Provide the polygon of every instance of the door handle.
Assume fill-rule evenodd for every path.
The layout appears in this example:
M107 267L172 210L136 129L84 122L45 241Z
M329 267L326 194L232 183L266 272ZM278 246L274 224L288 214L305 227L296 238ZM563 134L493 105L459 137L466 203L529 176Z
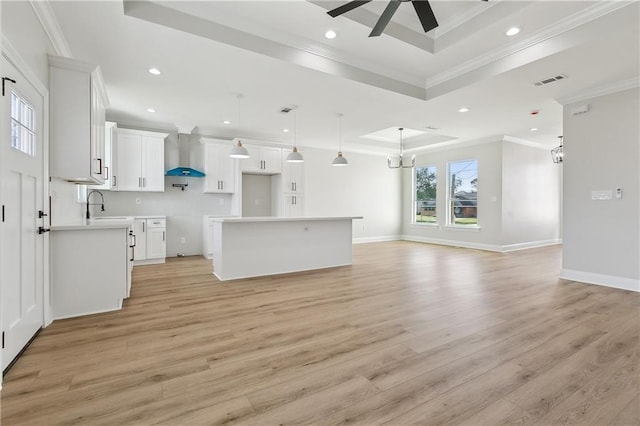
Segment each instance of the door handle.
M139 177L139 186L141 189L142 185L142 179L143 178Z
M45 229L44 227L40 226L38 228L38 234L40 235L45 233L46 232L50 232L50 229Z
M42 218L46 216L47 216L49 215L43 212L45 211L39 210L38 213L38 218Z
M146 187L146 177L142 177L142 186L143 188Z
M110 178L109 175L109 167L107 166L104 167L105 171L105 181L106 181Z
M167 231L163 231L163 241L165 241L165 232Z
M102 174L102 159L100 158L95 159L98 161L98 172L95 173L97 174Z
M117 178L114 174L112 177L112 186L117 187Z

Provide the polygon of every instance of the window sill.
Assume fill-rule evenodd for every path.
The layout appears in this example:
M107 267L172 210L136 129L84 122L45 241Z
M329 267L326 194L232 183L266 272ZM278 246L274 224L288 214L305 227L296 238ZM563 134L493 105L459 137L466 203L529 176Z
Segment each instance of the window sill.
M446 225L445 228L446 230L465 231L479 232L481 229L481 227L477 225Z
M441 227L439 224L435 223L429 223L425 222L421 223L419 222L415 222L411 224L412 226L421 227L427 227L435 229L440 229Z

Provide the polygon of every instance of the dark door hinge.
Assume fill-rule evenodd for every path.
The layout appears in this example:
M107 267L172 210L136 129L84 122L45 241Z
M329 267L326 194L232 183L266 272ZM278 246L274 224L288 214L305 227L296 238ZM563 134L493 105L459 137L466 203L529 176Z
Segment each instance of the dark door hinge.
M6 348L5 347L5 333L3 330L2 335L2 349Z
M8 81L15 84L16 82L16 80L6 77L2 77L2 96L5 96L5 82Z
M2 205L2 222L5 222L5 205Z

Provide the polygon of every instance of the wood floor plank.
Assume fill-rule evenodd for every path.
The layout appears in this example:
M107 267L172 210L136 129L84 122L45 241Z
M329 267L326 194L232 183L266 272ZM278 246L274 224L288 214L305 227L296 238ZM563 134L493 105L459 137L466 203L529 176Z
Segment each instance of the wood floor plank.
M640 294L557 279L561 266L560 247L554 246L505 254L397 241L353 246L354 265L323 270L223 282L212 276L211 262L198 256L168 259L165 264L135 267L131 297L120 311L58 321L44 329L4 378L0 407L1 425L80 424L102 425L201 424L408 424L506 424L567 423L637 424L639 393L634 377L640 338Z

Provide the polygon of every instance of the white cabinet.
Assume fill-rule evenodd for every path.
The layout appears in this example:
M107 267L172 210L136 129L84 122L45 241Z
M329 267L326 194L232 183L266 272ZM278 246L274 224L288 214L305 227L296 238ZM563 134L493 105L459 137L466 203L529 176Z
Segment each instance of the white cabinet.
M103 184L105 180L105 148L104 139L106 95L100 80L99 67L66 58L49 56L50 126L50 176L73 182L87 184Z
M114 160L115 143L117 124L113 122L105 122L104 137L104 160L103 164L104 174L104 183L95 189L108 190L112 188L113 177L112 176Z
M133 231L135 235L134 265L164 263L166 256L166 218L162 217L156 217L146 218L136 217L133 222Z
M305 168L304 163L287 163L285 159L288 152L282 152L282 174L272 178L272 210L275 216L284 217L300 217L304 216Z
M164 140L169 134L125 129L117 129L114 171L113 169L112 189L120 191L133 191L164 192Z
M300 194L304 193L304 163L287 163L283 157L282 176L281 175L282 182L282 186L280 189L283 193ZM286 158L286 155L282 156Z
M282 152L281 148L254 145L246 144L242 144L249 151L250 158L242 160L242 173L273 175L282 173L282 169L281 158ZM234 139L234 144L238 141Z
M245 160L240 160L229 157L233 144L229 141L223 141L201 137L200 141L202 145L202 154L200 157L200 164L205 174L203 186L203 192L208 193L233 193L237 192L237 177L238 161L247 161Z
M146 255L147 259L165 259L166 255L166 223L165 219L146 219L147 223L146 248Z
M282 197L282 204L280 214L277 216L286 217L304 217L304 196L295 194L284 194Z
M203 252L203 256L208 259L212 259L213 257L214 226L214 221L213 217L209 216L203 216L203 220L202 227L203 236L202 240L203 242L203 246L202 250Z
M121 308L123 299L127 297L127 288L130 271L130 255L128 225L118 227L82 226L58 227L51 230L51 314L53 319L59 319L116 310Z

